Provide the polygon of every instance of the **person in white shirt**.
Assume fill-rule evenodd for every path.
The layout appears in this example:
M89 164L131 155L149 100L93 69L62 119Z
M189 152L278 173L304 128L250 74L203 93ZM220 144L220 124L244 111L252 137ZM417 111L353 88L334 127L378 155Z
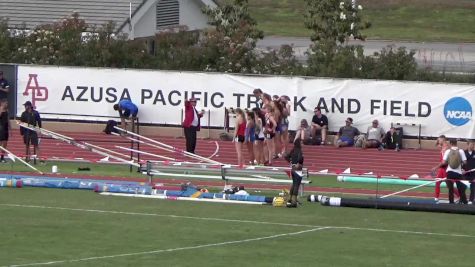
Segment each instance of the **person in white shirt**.
M382 139L385 135L385 133L383 129L379 126L379 122L376 119L372 121L372 125L368 127L366 135L366 140L363 142L362 147L363 149L370 148L377 148L381 150L382 148Z
M467 159L464 150L457 148L457 139L451 139L450 144L451 148L446 150L443 157L443 162L440 163L435 169L445 166L447 166L447 178L446 183L449 193L449 203L454 203L454 181L457 185L457 187L460 197L460 202L464 204L468 203L465 191L466 191L467 186L461 181L463 178L462 164L466 164Z

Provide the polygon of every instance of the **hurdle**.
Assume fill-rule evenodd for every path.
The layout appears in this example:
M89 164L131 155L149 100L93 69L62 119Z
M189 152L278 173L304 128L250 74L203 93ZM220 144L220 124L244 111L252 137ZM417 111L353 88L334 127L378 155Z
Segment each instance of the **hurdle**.
M146 174L149 178L149 182L153 185L153 177L159 177L168 178L177 177L187 179L212 180L223 181L225 187L231 181L247 183L253 182L262 183L287 184L291 184L293 180L289 177L291 170L289 167L279 167L257 166L252 165L248 166L242 166L227 164L214 164L208 163L186 162L160 161L147 161L146 165L141 168L143 174ZM311 183L309 179L308 169L304 168L302 171L301 195L304 191L304 185Z

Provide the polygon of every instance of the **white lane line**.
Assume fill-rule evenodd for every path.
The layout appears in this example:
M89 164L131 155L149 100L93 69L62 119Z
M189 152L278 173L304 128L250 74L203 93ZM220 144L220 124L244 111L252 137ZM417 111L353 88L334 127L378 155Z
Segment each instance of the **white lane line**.
M341 226L333 226L330 228L337 229L343 229L352 230L359 231L357 230L366 231L382 232L399 233L404 234L425 235L439 236L456 237L475 238L475 236L473 235L459 234L449 233L451 234L444 233L426 232L416 231L400 230L388 229L368 228L351 227Z
M42 206L36 205L10 204L0 204L0 206L46 209L60 210L85 212L126 215L149 216L162 217L197 220L215 221L226 222L244 223L270 225L303 227L314 228L318 228L325 227L335 229L341 229L365 231L382 232L388 232L404 234L430 235L435 236L460 237L471 238L475 238L475 235L471 235L452 233L446 233L426 232L420 231L400 230L392 229L370 228L343 226L330 226L316 225L296 224L262 221L243 220L235 219L216 218L208 217L201 217L189 216L166 214L148 213L130 212L114 211L90 209L69 208L63 207Z
M78 211L80 212L103 213L108 214L131 215L161 217L177 218L186 219L204 220L213 221L229 222L246 223L258 224L271 225L288 226L307 227L312 228L319 227L323 227L325 226L311 225L299 224L281 223L277 222L255 221L248 220L228 219L221 218L203 217L186 216L182 215L164 214L151 213L131 212L114 211L91 209L85 209L73 208L59 207L45 206L33 205L11 204L0 204L0 206L20 207L25 208L51 209L56 210Z
M212 247L245 243L278 238L282 237L299 235L307 233L321 230L330 229L330 227L322 227L295 232L279 234L268 236L238 240L207 244L192 246L158 250L157 250L129 253L111 255L91 257L85 258L66 260L44 262L23 264L11 265L9 266L11 267L38 266L45 265L62 264L78 262L90 261L99 260L122 257L135 256L173 252L178 251L198 249Z

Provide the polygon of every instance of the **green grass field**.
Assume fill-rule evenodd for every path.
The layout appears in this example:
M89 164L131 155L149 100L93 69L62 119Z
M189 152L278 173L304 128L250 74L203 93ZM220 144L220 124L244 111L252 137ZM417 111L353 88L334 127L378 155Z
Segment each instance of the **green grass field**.
M324 207L319 204L306 202L297 209L277 208L270 206L241 205L102 196L91 191L32 188L0 188L0 266L39 266L47 264L53 266L223 266L457 266L474 266L469 251L475 239L475 230L470 225L473 218L468 215L462 215L365 209ZM90 167L90 174L129 177L144 177L136 172L130 173L127 166L49 162L45 165L36 165L47 173L54 163L63 174L77 172L77 167ZM339 183L330 178L312 177L315 185L330 187L361 188L374 188L375 185ZM0 171L28 171L17 165L1 164ZM397 190L404 187L387 186L380 188ZM264 192L271 195L277 192Z
M65 190L30 188L16 189L2 188L0 192L0 266L35 266L47 263L52 266L251 266L473 266L473 258L470 253L470 248L475 240L475 231L470 225L472 217L465 215L459 215L326 207L312 203L306 203L298 209L275 208L270 206L239 205L112 197L102 196L89 191Z
M438 0L356 0L357 4L362 4L366 19L372 23L372 27L364 32L369 39L381 39L427 41L462 42L475 42L475 0L452 0L448 1ZM266 35L297 36L310 36L310 32L304 26L304 15L305 4L304 0L249 0L250 11L252 16L257 20L259 28L264 31Z

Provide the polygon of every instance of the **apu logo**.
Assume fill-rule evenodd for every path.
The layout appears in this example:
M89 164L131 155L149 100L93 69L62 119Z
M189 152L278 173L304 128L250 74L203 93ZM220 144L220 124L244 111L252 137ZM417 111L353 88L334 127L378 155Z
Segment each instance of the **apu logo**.
M26 96L30 95L29 91L31 91L31 100L33 107L36 107L35 102L38 101L46 101L48 98L48 91L47 87L39 86L39 84L37 78L38 74L29 74L29 79L23 95Z
M465 124L471 120L472 116L472 108L469 102L465 98L461 97L456 97L449 99L446 103L444 107L444 115L447 121L451 124L457 126L461 126Z

